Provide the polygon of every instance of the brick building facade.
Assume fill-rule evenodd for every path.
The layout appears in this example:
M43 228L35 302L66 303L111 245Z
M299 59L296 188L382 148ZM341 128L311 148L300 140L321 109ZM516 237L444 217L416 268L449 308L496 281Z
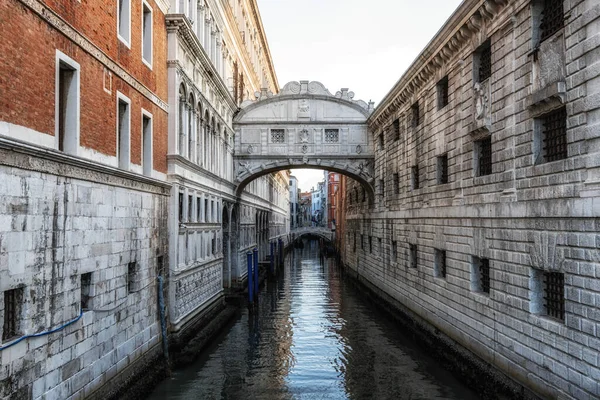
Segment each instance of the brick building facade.
M459 344L537 394L549 398L591 399L600 396L598 350L600 346L598 237L599 223L599 136L597 90L600 63L598 39L600 15L597 2L572 0L564 1L464 1L373 113L368 123L377 146L374 204L369 204L354 181L348 184L345 264L382 295L449 343Z

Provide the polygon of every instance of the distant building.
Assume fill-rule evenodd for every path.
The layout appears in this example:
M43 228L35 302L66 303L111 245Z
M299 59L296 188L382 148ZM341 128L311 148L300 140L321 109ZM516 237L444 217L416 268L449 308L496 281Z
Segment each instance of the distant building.
M339 220L336 217L336 213L340 203L340 199L342 198L342 192L339 191L340 181L340 174L333 172L326 172L326 177L327 181L326 186L327 190L326 195L326 223L328 228L334 229Z
M290 215L290 229L294 229L298 227L299 222L300 210L300 202L298 186L298 181L296 177L290 175L289 186L289 193Z

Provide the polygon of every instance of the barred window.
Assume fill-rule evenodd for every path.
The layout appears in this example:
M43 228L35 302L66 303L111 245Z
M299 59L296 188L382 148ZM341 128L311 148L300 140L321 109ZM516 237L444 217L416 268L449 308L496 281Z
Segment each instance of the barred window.
M87 311L90 309L92 292L91 294L92 278L92 273L85 273L80 275L80 297L81 311Z
M544 0L544 2L540 27L541 33L541 41L546 40L564 27L564 0Z
M448 77L446 76L439 81L437 85L438 103L438 110L440 110L444 108L449 102L449 86Z
M383 179L381 179L380 178L378 187L379 191L379 195L382 196L384 195L385 188L385 184Z
M542 148L543 159L545 162L549 162L567 158L567 141L566 122L567 116L565 107L558 109L541 117L542 143L543 141Z
M193 197L192 195L188 195L188 214L187 219L188 221L192 221L193 207Z
M477 176L481 176L490 175L492 172L492 150L491 137L488 137L475 143L476 156L477 164Z
M417 245L415 244L409 244L410 262L410 266L413 268L417 268L418 264L417 255Z
M435 276L439 278L446 278L447 267L446 264L446 252L445 250L435 249L435 253L434 270Z
M285 143L285 130L283 129L271 129L271 143Z
M372 245L372 236L370 236L368 237L369 243L369 251L371 254L373 250Z
M486 293L490 294L490 264L489 259L472 256L471 277L471 290L478 292Z
M400 182L399 175L398 173L394 173L393 176L393 180L394 194L400 194Z
M395 263L396 261L397 263L397 241L392 241L391 244L391 261Z
M23 301L23 289L21 288L4 291L4 317L2 335L2 342L7 341L17 337L20 333L20 321L21 309Z
M418 185L420 184L419 179L419 169L418 165L414 165L416 166L411 167L411 171L412 189L414 190L419 189L420 186Z
M137 262L131 262L128 264L127 277L127 289L129 294L134 292L138 290L139 270Z
M394 138L395 141L399 141L400 139L400 121L399 119L395 119L393 122L392 127L392 134Z
M325 142L328 143L338 143L339 141L339 130L337 129L325 129Z
M360 238L361 250L365 251L364 250L364 235L362 234L361 233Z
M445 154L444 155L437 157L437 171L438 183L440 184L444 184L448 183L448 156L449 155Z
M179 193L178 200L178 216L179 222L182 222L183 220L183 202L184 197L183 193Z
M492 72L491 53L491 43L489 39L481 45L477 50L474 57L476 70L477 73L475 81L478 82L482 82L491 77Z
M416 127L420 125L421 121L419 106L418 102L416 102L411 106L412 126Z
M384 150L384 135L382 134L381 133L378 137L378 146L379 150Z
M544 297L544 305L545 313L547 316L561 320L564 320L565 316L564 287L564 274L559 272L544 272L543 275Z

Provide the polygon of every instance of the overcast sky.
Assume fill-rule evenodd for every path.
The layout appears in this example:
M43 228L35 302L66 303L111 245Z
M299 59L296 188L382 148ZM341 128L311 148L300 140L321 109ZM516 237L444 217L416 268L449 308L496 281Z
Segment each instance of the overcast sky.
M348 88L355 93L355 99L372 100L378 104L435 34L460 3L459 0L257 0L280 87L289 81L314 80L322 82L333 94L341 88ZM304 192L323 178L322 170L293 170L292 174L298 178L300 187Z

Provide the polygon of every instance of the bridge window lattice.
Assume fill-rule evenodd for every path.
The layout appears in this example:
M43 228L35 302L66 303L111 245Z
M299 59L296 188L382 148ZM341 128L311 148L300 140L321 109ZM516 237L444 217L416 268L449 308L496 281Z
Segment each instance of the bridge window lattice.
M271 142L274 143L285 143L285 130L283 129L271 129Z
M14 338L19 335L19 327L21 311L21 306L23 299L23 289L21 288L4 291L4 315L2 335L2 341L6 341Z
M549 38L564 27L564 0L544 0L544 4L542 12L542 16L540 28L541 32L541 42Z
M338 143L339 141L339 130L337 129L325 129L325 142L328 143Z

